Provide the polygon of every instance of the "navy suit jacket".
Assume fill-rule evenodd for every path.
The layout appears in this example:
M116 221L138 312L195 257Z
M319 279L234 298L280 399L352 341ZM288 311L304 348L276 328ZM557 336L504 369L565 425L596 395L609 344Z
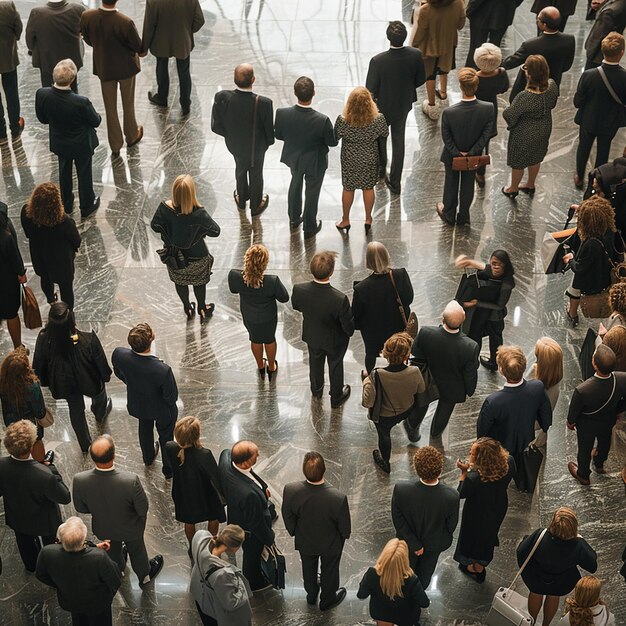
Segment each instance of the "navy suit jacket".
M447 165L451 165L453 157L461 156L461 151L471 155L480 155L491 135L494 113L493 103L476 100L472 101L461 101L443 110L441 121L441 129L444 146L440 160Z

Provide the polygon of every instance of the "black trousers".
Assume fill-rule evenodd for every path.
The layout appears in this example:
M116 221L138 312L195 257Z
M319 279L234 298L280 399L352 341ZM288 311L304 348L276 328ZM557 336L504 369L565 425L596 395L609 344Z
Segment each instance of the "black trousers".
M576 154L576 172L580 179L584 181L585 169L590 155L594 140L596 140L596 157L594 167L598 167L608 162L611 145L613 139L616 133L610 134L595 135L586 131L583 127L579 127L579 142Z
M69 282L58 283L59 287L61 301L66 303L70 309L74 309L74 302L73 281L67 281ZM46 297L48 303L53 303L55 300L54 282L46 275L40 276L41 282L41 287Z
M409 558L411 567L420 581L424 590L426 590L429 585L437 564L440 552L436 552L425 550L423 554L419 557L412 552L410 553Z
M175 284L175 289L186 310L190 308L189 289L189 285L181 285ZM200 286L193 286L193 290L198 306L198 310L200 310L206 306L206 285L202 285Z
M112 613L110 605L107 609L96 615L88 615L80 613L72 613L72 626L112 626Z
M191 99L191 94L192 82L190 72L190 57L183 59L176 59L176 64L179 81L180 94L179 99L180 103L183 108L189 107ZM168 68L169 58L156 57L156 64L157 92L159 98L167 100L169 93L170 81Z
M347 343L344 348L335 353L328 352L325 350L308 345L310 386L312 393L320 393L324 386L324 367L327 360L328 363L331 403L335 403L339 401L342 395L344 383L344 375L343 360L347 347Z
M473 171L457 171L453 170L451 165L446 164L443 196L444 212L445 217L451 221L455 221L458 206L458 222L470 222L470 217L469 210L473 200L474 194L474 185L475 175Z
M375 424L378 436L378 448L382 457L386 462L390 462L391 449L392 447L390 434L393 427L407 419L411 427L416 428L421 421L417 412L413 406L412 408L396 416L380 416L378 423Z
M67 398L72 427L77 437L78 442L83 452L87 452L91 443L91 438L85 415L85 404L83 395L78 395ZM102 391L91 399L91 410L98 422L102 421L105 416L108 398L105 385Z
M26 569L31 572L35 572L36 566L37 558L43 545L49 545L55 543L56 538L53 536L34 536L25 534L18 531L14 530L17 545L20 556Z
M11 132L19 132L20 104L18 86L17 70L13 70L15 71L3 73L1 77L2 86L6 100L7 113L9 121L9 125ZM4 108L0 97L0 137L7 137L6 123L4 117Z
M107 553L109 557L118 567L121 573L126 568L126 561L123 554L122 546L125 544L132 568L141 583L150 572L150 564L143 536L139 539L117 540L111 540L111 547Z
M268 584L262 573L261 566L261 554L264 546L262 542L257 539L254 535L246 533L246 538L242 546L243 556L242 570L244 575L248 580L250 586L253 591L263 588Z
M486 165L481 165L483 166L478 167L476 171L478 175L484 176L486 172ZM485 146L484 153L484 154L488 155L489 153L489 148L490 140L488 140Z
M613 426L579 423L577 425L577 433L578 451L577 455L578 473L582 478L589 478L591 473L590 466L591 456L593 447L595 446L597 453L593 460L595 467L602 467L607 459L610 450L612 433Z
M217 620L205 614L202 610L199 604L196 601L196 607L203 626L219 626Z
M341 552L332 554L320 555L306 555L301 552L300 556L302 564L302 568L304 587L308 598L312 599L316 597L321 588L320 600L320 608L324 608L332 604L335 600L340 581L340 568ZM318 586L318 564L320 567L320 582Z
M317 215L319 198L325 174L326 168L321 169L318 173L302 171L296 168L291 168L291 180L288 193L288 214L290 223L298 223L301 217L303 218L303 232L315 232L317 225ZM304 212L302 209L302 200L303 186L304 188Z
M92 169L92 156L74 159L58 156L59 172L59 181L61 196L64 207L66 213L71 213L73 209L74 196L73 189L72 169L73 165L76 167L78 181L79 195L79 202L81 210L90 208L95 203L95 193L93 188Z
M475 50L484 43L488 41L496 46L500 47L503 36L506 32L507 28L499 29L487 29L476 27L470 19L470 42L468 54L465 66L475 68L474 55Z
M239 201L242 204L249 200L251 210L255 210L260 204L262 199L264 182L263 177L263 165L265 153L256 159L254 167L250 167L248 157L244 160L235 156L235 163L236 189L239 196Z
M165 446L168 441L172 441L176 419L164 424L150 420L138 419L138 429L139 441L144 464L148 465L152 464L155 458L154 449L154 427L156 426L159 440L163 469L163 474L168 477L172 475L172 471L169 459L165 452Z
M441 435L447 426L456 403L440 398L431 423L430 434L431 437L437 437ZM415 424L421 424L428 410L429 405L416 409Z
M468 332L468 336L481 346L484 334L486 333L489 339L490 360L495 363L496 359L497 350L503 343L504 320L493 321L487 320L484 327L477 324L475 327L470 326L470 331Z
M389 181L392 187L399 189L401 186L401 182L405 153L405 137L407 113L403 116L392 120L386 119L390 128L392 155L391 165L389 177ZM379 164L380 168L386 168L388 160L387 151L387 137L380 137L378 141L379 143L379 156L380 160Z

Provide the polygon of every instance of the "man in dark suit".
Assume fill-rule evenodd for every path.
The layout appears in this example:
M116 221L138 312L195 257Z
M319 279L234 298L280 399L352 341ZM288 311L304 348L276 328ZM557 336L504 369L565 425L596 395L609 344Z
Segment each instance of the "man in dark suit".
M42 545L54 543L57 529L61 523L61 513L59 504L68 504L71 500L70 493L61 476L51 461L40 463L32 459L31 450L37 439L37 429L33 422L26 420L20 420L8 426L4 434L3 443L10 456L0 458L0 496L4 497L5 524L13 530L20 555L26 569L31 572L35 571L38 554Z
M180 101L183 116L188 115L190 111L192 81L190 73L190 54L194 47L194 33L198 32L205 22L199 0L147 0L143 25L142 46L143 52L150 51L156 58L156 67L157 89L156 93L148 92L149 101L160 106L166 106L170 86L168 67L169 58L175 57L179 81Z
M510 70L523 64L530 55L543 55L549 66L550 76L559 87L563 73L567 72L572 66L575 54L575 39L573 35L564 34L558 30L560 15L556 7L548 7L539 12L537 19L538 28L543 32L540 36L525 41L516 52L505 59L502 64L505 69ZM509 99L511 103L516 95L526 88L526 77L524 72L520 70L511 91Z
M390 191L395 194L401 194L401 181L405 152L405 142L406 120L417 98L416 89L425 82L425 72L422 54L417 48L403 46L408 33L405 26L401 21L393 21L388 24L386 34L390 44L390 49L375 56L370 61L366 81L366 86L384 117L390 127L392 147L392 160L389 178L386 173L387 157L387 137L379 137L380 168L386 184Z
M327 116L314 110L311 105L315 92L315 85L309 77L302 76L294 83L294 93L298 101L295 106L277 109L274 132L276 139L284 141L281 159L291 170L291 181L288 194L288 212L291 230L295 230L303 222L304 238L309 238L317 234L322 229L322 222L317 220L318 201L328 162L328 149L338 144L331 121ZM303 181L306 181L304 211L302 211L302 195Z
M259 448L252 441L239 441L233 445L232 450L222 450L219 461L221 491L226 500L228 524L236 524L246 531L246 538L243 544L243 561L242 570L254 592L270 588L261 570L261 554L264 546L270 546L274 543L275 534L272 528L272 522L276 515L274 506L270 501L271 494L266 483L252 470L259 456Z
M121 575L117 567L107 556L108 542L102 542L96 546L87 542L87 528L79 517L71 517L58 527L57 536L59 543L44 546L38 557L36 569L36 577L45 584L56 589L58 601L61 608L72 613L72 623L79 625L110 626L112 622L111 604L121 583Z
M538 15L545 7L554 6L559 12L561 17L558 30L563 33L569 17L575 13L577 0L534 0L533 4L530 11ZM538 21L537 28L537 35L541 34L541 29Z
M428 366L439 391L439 401L431 424L430 439L440 437L447 425L456 404L465 402L466 397L474 395L477 384L480 348L478 344L463 333L461 327L465 319L465 311L457 301L451 301L446 306L442 315L442 324L438 327L425 326L420 329L413 344L412 355L420 363L424 363ZM427 413L429 406L427 405L416 410L418 427L412 429L407 422L405 427L410 440L414 442L419 441L419 426Z
M234 69L235 90L223 90L216 93L212 109L211 128L214 133L224 137L228 151L234 156L236 168L236 189L233 195L237 208L244 210L249 199L252 216L259 216L269 205L269 195L263 193L263 161L268 147L274 143L273 104L269 98L254 94L252 90L255 79L253 67L249 64L240 64Z
M302 340L308 345L310 386L313 397L321 398L324 386L324 363L328 361L330 384L331 408L338 408L349 398L351 390L349 385L344 385L343 359L351 336L354 332L354 320L347 296L330 285L330 279L334 271L336 253L329 251L315 253L310 263L310 270L313 276L313 281L294 285L292 296L292 307L303 314Z
M594 140L597 140L595 168L608 162L612 141L619 128L626 126L626 112L624 106L626 102L626 70L619 65L624 54L625 46L624 37L617 33L609 33L602 42L603 61L600 68L618 100L615 100L607 87L599 68L588 69L581 75L574 98L574 105L578 110L574 120L579 126L579 142L576 155L576 172L574 182L580 188L585 182L585 170Z
M435 447L427 446L417 449L413 459L413 466L420 480L399 481L394 488L392 498L392 519L397 538L407 541L411 567L420 580L423 588L427 589L435 570L440 553L451 546L459 515L459 495L456 490L440 482L440 476L443 469L444 457Z
M17 68L19 61L17 46L17 42L20 38L23 28L20 15L12 1L6 0L0 0L0 71L2 86L7 103L7 110L12 139L16 140L22 132L24 127L24 119L20 115L20 104L18 86ZM0 97L0 143L7 140L7 132L3 105Z
M315 605L321 586L320 609L326 610L338 605L346 597L346 588L340 587L339 567L344 543L351 535L351 521L347 497L336 489L327 484L324 479L326 468L323 457L318 452L307 452L304 457L303 470L306 480L285 485L283 494L282 514L288 533L295 538L295 546L300 554L304 584L308 604ZM318 583L318 564L321 560L321 575Z
M626 403L626 372L615 372L616 355L608 346L601 344L595 350L592 361L595 374L576 387L571 397L567 420L568 429L576 430L578 447L577 462L568 462L568 469L571 475L583 485L590 485L590 463L593 457L594 470L599 474L605 474L604 464L610 451L612 432L618 414L623 413Z
M127 557L130 557L131 565L139 580L140 588L153 580L162 569L164 561L163 556L159 554L149 560L144 540L144 534L148 509L148 499L138 476L132 473L119 470L114 466L115 452L115 445L111 435L102 435L94 440L90 448L90 455L96 466L95 469L81 472L74 476L72 495L75 508L79 513L92 514L92 531L97 537L110 541L109 556L121 572L125 570Z
M77 72L75 64L68 58L56 64L53 72L54 86L41 88L36 91L35 108L37 117L42 124L49 124L50 128L49 134L50 150L58 156L59 170L59 185L65 213L72 213L74 200L72 176L72 170L75 165L78 180L80 209L82 217L87 217L97 210L100 204L100 198L96 196L93 188L92 167L92 155L99 142L95 130L100 124L101 118L87 97L77 95L71 91L71 85L75 81Z
M585 42L585 48L587 61L585 66L585 70L597 67L602 63L603 56L601 48L603 39L610 33L615 32L619 34L623 34L626 24L626 0L592 0L591 4L591 8L595 10L595 19L589 34Z
M71 59L79 71L83 64L84 47L80 33L80 19L86 8L83 4L64 0L51 0L44 5L31 9L26 28L25 39L29 52L32 56L33 67L39 68L42 87L50 87L53 83L52 73L55 66L59 61L67 58ZM77 92L77 79L72 84L72 90Z
M166 478L171 478L172 472L169 459L165 452L165 444L172 440L178 413L177 405L178 389L171 367L151 353L155 336L150 326L146 323L140 323L133 327L128 334L128 341L130 348L119 347L114 350L112 356L112 363L115 375L127 385L127 409L130 415L138 419L138 433L144 464L150 466L156 458L160 445L163 465L162 471ZM158 443L154 444L154 429L155 423L159 438Z
M491 134L494 112L493 103L477 100L475 95L479 82L479 77L474 69L465 67L458 71L458 77L462 95L461 101L443 111L441 127L444 146L440 159L445 164L445 176L443 202L438 202L436 206L437 213L443 222L452 226L470 224L469 210L474 197L474 171L457 171L452 169L453 157L471 155L481 155ZM456 216L458 206L458 219Z

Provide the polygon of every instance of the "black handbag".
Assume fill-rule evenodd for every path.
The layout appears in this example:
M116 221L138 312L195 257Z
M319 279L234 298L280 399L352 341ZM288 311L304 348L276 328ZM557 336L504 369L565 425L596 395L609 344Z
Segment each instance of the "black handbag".
M283 554L277 547L275 543L270 546L264 546L261 556L261 566L262 574L270 585L276 589L285 589L286 560Z
M166 264L169 268L176 270L185 268L188 264L188 260L182 251L172 244L164 244L164 248L157 249L157 253L162 263Z
M425 384L425 391L415 395L415 407L422 408L427 406L434 401L439 399L440 396L439 391L434 378L426 362L415 359L410 363L418 366Z
M377 368L375 368L370 372L370 376L374 385L375 391L375 399L374 406L368 409L368 419L375 423L375 424L379 422L383 396L383 391L380 377L377 373Z
M517 485L520 491L525 491L530 493L534 493L543 459L543 454L538 447L531 443L522 453L522 458L523 472L520 476L520 484Z
M596 347L597 333L590 327L583 342L579 356L579 363L581 371L582 379L586 380L594 375L594 369L592 363L592 358Z

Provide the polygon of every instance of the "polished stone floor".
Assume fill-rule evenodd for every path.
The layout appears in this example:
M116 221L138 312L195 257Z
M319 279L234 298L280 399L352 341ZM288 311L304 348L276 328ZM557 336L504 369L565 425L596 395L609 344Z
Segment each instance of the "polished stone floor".
M293 544L279 520L277 541L288 557L288 588L283 592L268 591L253 600L255 625L329 626L371 624L366 605L354 596L361 575L393 533L389 509L393 483L410 476L410 451L401 429L393 432L392 476L382 475L371 462L376 437L359 402L359 376L364 354L360 336L353 337L346 358L346 380L356 392L341 410L331 411L328 400L313 401L309 395L305 346L300 339L300 317L288 305L281 306L278 332L280 373L273 384L258 382L236 300L228 291L227 270L239 266L250 242L263 242L271 251L270 270L279 274L287 286L307 278L308 261L317 248L339 252L333 284L351 296L352 281L365 276L362 207L356 202L350 239L342 239L332 224L340 215L339 150L333 150L319 206L324 228L314 241L289 232L286 211L288 171L279 161L280 145L268 150L264 177L272 204L259 220L237 212L232 200L234 166L222 140L210 132L210 109L215 91L231 86L232 68L241 61L255 64L258 92L273 98L275 107L291 104L294 78L306 73L317 83L316 106L334 119L352 87L364 83L369 57L386 47L384 32L387 19L409 19L410 0L203 0L205 23L192 58L193 98L191 117L182 120L173 76L169 110L150 106L145 93L154 86L155 59L145 57L137 82L136 110L146 132L143 141L112 164L103 129L94 159L94 176L103 201L96 216L78 224L84 241L77 260L76 313L81 329L96 329L108 353L124 342L129 326L145 320L155 329L157 354L174 367L180 390L181 414L195 414L202 420L204 441L216 453L242 437L257 441L262 452L258 467L279 503L283 484L299 477L302 453L313 448L326 457L329 482L348 493L354 528L342 560L342 581L349 590L348 599L333 612L322 614L306 604ZM510 582L516 570L514 552L522 536L547 521L555 507L568 504L578 511L582 534L598 552L605 599L621 624L626 624L626 594L623 580L618 576L619 558L625 541L624 486L618 475L621 459L613 452L605 476L594 475L591 488L582 488L570 478L565 464L576 452L575 436L564 427L568 398L581 377L575 360L588 322L573 331L564 323L563 292L569 278L544 275L538 267L537 250L544 233L562 225L568 205L581 197L571 183L577 134L573 121L572 95L583 64L582 45L589 26L584 20L584 1L567 27L577 38L578 60L564 78L549 153L543 165L535 198L506 199L498 190L507 183L505 125L491 145L493 161L484 190L477 190L470 227L451 230L437 219L433 204L441 198L443 182L439 125L425 118L417 106L410 117L402 197L391 196L383 186L378 187L372 236L388 245L395 266L407 266L415 288L414 308L423 324L436 324L442 307L454 294L459 275L451 262L461 252L484 259L498 246L510 250L517 273L504 340L521 344L530 358L535 340L544 334L556 338L565 350L566 377L548 441L546 469L534 497L511 490L509 511L501 531L501 544L482 587L459 574L450 550L443 555L428 593L432 602L422 619L423 626L482 624L496 588ZM147 469L141 463L134 420L125 411L125 388L118 382L110 383L115 410L101 429L90 419L91 432L110 432L118 444L118 465L139 474L150 496L147 547L165 554L165 567L155 584L141 593L134 576L127 577L113 605L116 624L199 624L188 590L189 566L182 527L174 520L169 488L157 465ZM156 252L160 242L148 225L159 200L169 197L170 182L181 172L194 175L200 198L223 230L209 245L216 260L209 293L217 308L209 324L188 323ZM26 128L21 141L2 149L1 195L15 220L35 184L57 177L56 161L47 150L47 129L36 122L33 101L39 78L21 43L19 77ZM0 535L4 572L0 580L0 624L69 624L69 616L59 609L54 592L23 572L10 531L3 526ZM455 458L468 455L480 403L503 381L481 369L477 394L454 413L446 440L445 482L456 485ZM58 452L58 466L68 483L75 472L88 468L70 429L66 403L50 401L58 421L46 434L47 444ZM536 30L529 0L524 1L502 45L506 55ZM88 49L78 88L103 110L98 81L90 74L91 53ZM144 2L124 0L119 9L133 16L141 30ZM457 57L462 63L468 46L468 28L461 33ZM15 0L25 22L34 2ZM5 329L0 330L0 355L11 348ZM614 142L612 156L620 154L626 138L622 132ZM31 282L46 312L38 280L30 271ZM450 87L451 102L460 98L455 78ZM24 341L32 348L37 333L27 330ZM27 245L20 231L22 253L28 258Z

